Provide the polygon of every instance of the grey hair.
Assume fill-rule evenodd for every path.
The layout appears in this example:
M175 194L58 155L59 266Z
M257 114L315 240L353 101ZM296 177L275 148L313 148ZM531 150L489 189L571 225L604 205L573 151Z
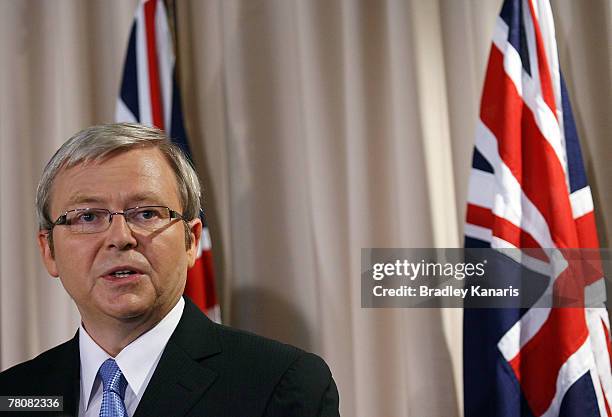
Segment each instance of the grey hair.
M199 216L201 187L198 177L192 165L181 149L170 141L168 137L162 130L138 124L128 123L113 123L89 127L75 134L62 145L47 164L43 172L37 188L36 203L38 221L40 230L51 230L53 226L53 221L50 217L50 205L52 188L55 178L62 169L69 168L81 163L99 162L109 157L137 148L155 148L160 150L175 173L179 198L184 219L188 221Z

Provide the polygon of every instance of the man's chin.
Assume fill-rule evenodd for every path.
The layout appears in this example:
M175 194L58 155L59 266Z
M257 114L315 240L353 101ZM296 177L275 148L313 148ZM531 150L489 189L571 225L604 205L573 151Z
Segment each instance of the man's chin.
M139 320L147 320L147 317L151 315L153 303L148 300L143 300L142 297L130 294L126 294L117 298L107 305L104 309L108 315L122 321L131 322Z

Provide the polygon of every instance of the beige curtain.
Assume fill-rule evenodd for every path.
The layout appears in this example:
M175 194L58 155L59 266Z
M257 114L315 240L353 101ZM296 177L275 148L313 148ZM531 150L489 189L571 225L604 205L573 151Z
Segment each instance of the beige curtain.
M361 309L360 304L360 247L459 247L465 198L480 91L494 23L501 1L483 0L199 0L177 2L179 66L186 118L197 165L203 182L225 322L320 353L330 365L340 389L342 416L458 416L462 407L461 310L452 309ZM39 260L35 240L34 191L43 165L70 134L89 124L112 121L125 49L136 0L78 0L24 1L0 0L0 369L5 369L73 336L79 317L58 281L48 277ZM610 134L612 130L612 10L609 0L553 0L561 64L570 90L594 196L602 245L607 247L612 233L612 178Z

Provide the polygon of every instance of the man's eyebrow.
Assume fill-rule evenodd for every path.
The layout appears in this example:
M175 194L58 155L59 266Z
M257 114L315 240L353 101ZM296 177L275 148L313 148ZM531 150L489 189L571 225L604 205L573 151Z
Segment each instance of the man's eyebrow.
M145 193L138 193L130 196L127 200L130 205L155 205L162 204L162 200L159 195L154 192L149 192Z
M103 203L103 199L99 197L92 196L80 194L74 194L68 199L67 204L70 205L88 203L88 204L92 203L96 204L101 203L99 204Z
M154 192L148 192L144 193L139 193L128 196L126 200L129 206L144 205L151 205L162 204L162 198ZM89 204L97 204L100 208L107 203L105 198L101 197L77 193L70 197L67 202L68 205Z

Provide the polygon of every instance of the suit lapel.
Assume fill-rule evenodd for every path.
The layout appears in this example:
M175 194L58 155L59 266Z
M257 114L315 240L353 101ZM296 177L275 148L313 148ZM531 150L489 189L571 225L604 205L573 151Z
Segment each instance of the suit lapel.
M134 417L143 417L155 415L166 416L183 416L202 397L218 376L217 372L200 363L201 359L220 353L221 349L214 326L186 297L185 309L178 325L165 348L155 371L135 412Z

